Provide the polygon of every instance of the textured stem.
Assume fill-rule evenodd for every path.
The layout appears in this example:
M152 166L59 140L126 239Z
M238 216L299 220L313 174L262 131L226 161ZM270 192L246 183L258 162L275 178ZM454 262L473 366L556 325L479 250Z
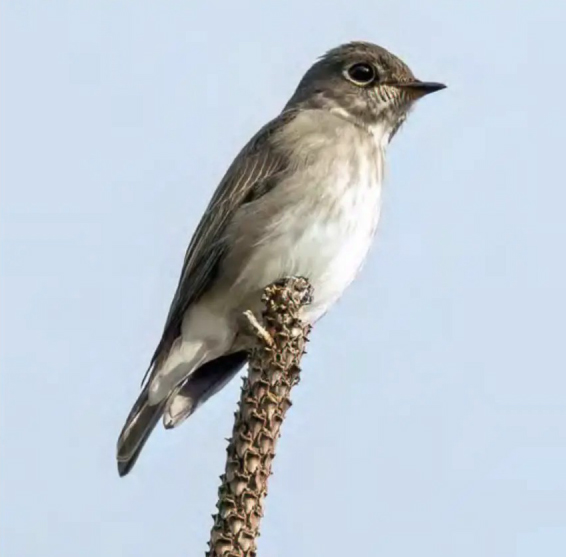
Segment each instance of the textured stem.
M306 279L293 277L276 282L265 289L262 299L265 306L261 325L249 311L244 314L249 329L254 332L255 340L249 356L249 371L243 385L232 436L227 449L227 458L225 474L221 476L217 507L218 511L214 518L207 557L256 557L256 539L259 534L260 521L263 515L263 504L267 491L267 484L282 423L291 404L290 391L299 381L299 364L304 351L310 326L303 324L299 318L300 308L311 301L311 287Z

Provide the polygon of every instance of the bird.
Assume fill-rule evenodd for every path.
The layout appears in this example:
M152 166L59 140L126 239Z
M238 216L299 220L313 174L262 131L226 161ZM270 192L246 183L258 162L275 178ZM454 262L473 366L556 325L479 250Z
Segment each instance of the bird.
M190 242L163 332L152 358L139 394L116 443L119 476L128 475L156 424L162 419L166 430L177 427L237 375L248 359L249 337L241 333L240 318L246 309L261 314L261 294L266 286L289 275L305 277L313 287L313 302L303 309L303 320L311 325L325 315L359 273L373 240L380 214L386 149L418 99L445 88L445 84L418 80L402 60L384 48L368 42L355 41L330 49L309 68L279 115L263 126L240 151L220 182Z

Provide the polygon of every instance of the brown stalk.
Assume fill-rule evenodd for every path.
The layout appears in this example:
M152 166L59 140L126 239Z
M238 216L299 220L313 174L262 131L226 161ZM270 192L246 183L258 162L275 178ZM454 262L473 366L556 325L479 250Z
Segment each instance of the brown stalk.
M261 325L251 312L244 313L247 328L251 332L254 339L249 359L249 371L243 385L239 405L236 413L232 437L229 441L225 473L221 477L217 507L218 511L214 518L207 557L256 557L256 545L267 487L280 429L287 411L291 407L290 391L299 381L299 364L304 351L310 326L302 323L299 317L301 307L310 303L312 290L306 279L293 277L276 282L265 289L262 299L265 306Z

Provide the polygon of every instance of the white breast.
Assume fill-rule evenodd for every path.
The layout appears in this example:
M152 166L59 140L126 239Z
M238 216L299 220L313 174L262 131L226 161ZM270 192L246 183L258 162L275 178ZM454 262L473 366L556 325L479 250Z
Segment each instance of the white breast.
M316 128L317 133L310 136L302 129L302 140L298 142L296 154L305 164L300 161L295 172L256 203L252 213L244 215L246 224L233 233L247 236L253 245L239 271L235 287L247 292L260 288L284 276L305 276L314 287L314 301L307 311L306 318L314 322L339 298L358 272L366 257L379 219L383 170L383 151L379 142L373 141L367 132L345 123L335 136L328 137L327 130Z

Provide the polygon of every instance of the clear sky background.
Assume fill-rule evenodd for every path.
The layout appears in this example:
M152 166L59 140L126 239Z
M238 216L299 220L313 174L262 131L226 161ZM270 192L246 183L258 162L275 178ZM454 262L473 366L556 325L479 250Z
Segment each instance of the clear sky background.
M390 148L384 212L378 240L360 278L314 332L275 464L259 546L261 557L367 555L457 557L566 556L566 317L565 42L566 9L563 2L429 0L150 2L13 0L3 2L1 22L1 289L1 554L10 557L137 557L203 555L240 384L236 380L177 431L157 430L131 476L119 480L114 462L116 439L162 330L187 243L215 187L238 150L261 125L278 113L313 60L327 49L354 38L374 41L401 56L421 79L447 82L449 89L422 100Z

